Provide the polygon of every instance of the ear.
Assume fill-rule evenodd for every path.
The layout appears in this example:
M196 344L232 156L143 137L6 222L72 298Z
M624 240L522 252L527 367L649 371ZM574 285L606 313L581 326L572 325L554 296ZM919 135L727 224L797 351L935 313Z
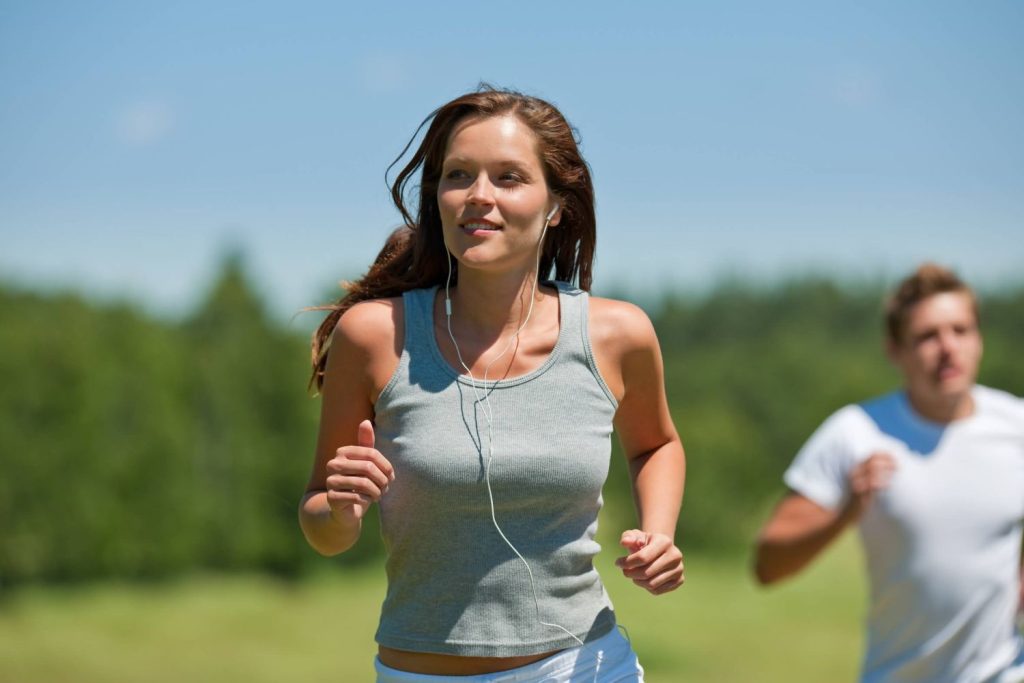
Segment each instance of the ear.
M560 198L556 197L548 211L548 216L551 216L548 220L548 227L556 227L560 222L563 210L563 202Z
M884 343L886 357L891 364L899 366L900 352L901 351L899 342L886 335Z

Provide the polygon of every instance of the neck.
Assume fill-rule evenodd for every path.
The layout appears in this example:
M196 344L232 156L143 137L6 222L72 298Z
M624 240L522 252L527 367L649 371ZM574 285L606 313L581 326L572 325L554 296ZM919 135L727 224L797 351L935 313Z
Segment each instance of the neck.
M451 287L450 294L453 317L459 321L460 327L470 326L486 335L499 335L506 330L516 330L523 323L530 309L531 297L538 301L542 296L539 287L535 287L535 273L493 276L467 270L459 275L458 287Z
M952 395L946 396L930 396L923 392L907 387L906 392L910 404L919 415L933 422L942 423L948 423L971 416L974 412L974 402L970 390Z

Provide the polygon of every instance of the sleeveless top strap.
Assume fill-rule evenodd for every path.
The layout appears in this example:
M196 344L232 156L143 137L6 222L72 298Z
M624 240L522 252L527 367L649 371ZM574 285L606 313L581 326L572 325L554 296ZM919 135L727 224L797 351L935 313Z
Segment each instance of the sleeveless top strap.
M586 367L611 404L617 407L617 401L598 370L588 333L589 294L570 284L560 281L547 281L543 284L557 288L559 299L559 334L556 346L547 362L525 376L496 382L500 385L511 383L528 382L547 371L561 359L568 359ZM434 359L436 367L444 374L457 377L460 382L469 381L463 373L450 366L441 355L434 336L434 302L439 286L408 291L403 294L405 329L403 344L403 365L408 365L411 359Z
M599 371L595 360L589 334L589 297L588 293L567 283L559 281L551 281L559 290L561 312L559 344L566 345L562 351L587 367L612 405L617 407L618 403Z
M418 351L425 351L433 334L433 302L435 297L436 287L412 290L403 293L405 328L403 350L411 355L416 355Z

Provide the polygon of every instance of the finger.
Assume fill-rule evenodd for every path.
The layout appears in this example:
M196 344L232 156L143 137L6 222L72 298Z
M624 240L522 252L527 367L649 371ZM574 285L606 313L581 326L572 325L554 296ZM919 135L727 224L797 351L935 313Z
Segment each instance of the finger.
M333 509L342 508L355 505L367 507L373 502L357 492L344 490L328 490L326 495L329 506Z
M363 421L358 425L357 432L357 445L371 449L374 448L375 440L375 436L372 422L368 419Z
M327 478L326 482L328 490L353 492L364 496L373 501L379 500L385 488L376 485L373 481L362 477L348 477L340 475L332 475Z
M681 576L676 580L667 582L649 591L654 595L661 595L676 590L685 584L685 576Z
M671 571L675 567L682 567L682 554L678 549L673 546L665 552L660 554L651 561L642 565L622 567L624 575L632 579L648 580L654 577L660 575L667 571Z
M381 466L391 467L379 454L371 455L366 459L355 457L363 454L348 452L345 457L338 457L328 462L326 469L328 474L328 479L332 476L338 475L350 477L360 477L372 480L381 490L386 489L392 479ZM370 454L377 453L371 450Z
M664 554L671 546L671 542L665 537L660 535L656 536L651 535L648 544L623 559L623 568L634 568L649 565Z
M649 580L666 572L683 567L683 559L682 554L676 547L672 547L647 564L636 566L619 566L625 576L632 579L644 581Z
M895 463L877 460L869 463L866 469L868 475L892 475L896 470Z
M892 478L892 472L880 471L878 472L873 472L868 478L868 485L871 490L880 490L888 487Z
M374 449L375 443L375 434L373 424L369 419L363 421L358 425L357 436L357 445L371 449ZM394 471L389 462L381 456L386 465L380 468L388 475L389 479L394 480L395 476Z
M680 565L667 571L662 572L651 578L647 579L634 579L633 583L654 593L659 591L664 592L668 590L672 590L682 584L683 580L683 569Z
M876 453L858 464L851 472L849 477L851 489L857 496L863 496L887 487L895 471L895 464L890 455L883 453Z
M891 453L884 451L875 451L869 456L868 460L872 460L895 468L896 464L895 458Z
M359 461L372 462L376 467L390 482L395 479L394 467L380 452L374 449L360 446L345 446L337 450L334 458L329 461L326 466L327 472L347 473L352 463Z
M897 468L896 461L889 453L879 452L871 455L863 464L866 472L870 474L886 473L891 475Z
M875 462L873 466L868 468L866 475L866 484L870 489L875 490L887 488L895 472L893 468L881 462Z
M620 545L633 553L637 552L647 545L649 541L649 535L641 530L635 529L631 529L623 532L620 538Z
M867 476L859 476L851 481L851 489L854 495L861 497L869 495L872 491L870 481Z

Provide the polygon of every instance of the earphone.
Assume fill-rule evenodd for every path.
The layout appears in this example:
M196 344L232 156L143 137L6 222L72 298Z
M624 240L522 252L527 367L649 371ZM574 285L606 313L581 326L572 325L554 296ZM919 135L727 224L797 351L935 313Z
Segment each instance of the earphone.
M471 370L462 358L460 349L451 326L452 308L450 297L450 286L452 271L452 255L448 253L448 272L445 287L445 307L447 330L459 362L468 375L477 404L481 405L488 430L488 450L484 471L489 500L492 523L503 540L525 566L529 577L535 603L537 620L541 625L560 629L583 647L585 643L576 635L561 625L544 621L541 617L541 612L536 583L531 567L525 558L505 534L498 523L496 516L493 492L490 480L490 471L494 453L493 410L489 400L490 392L487 387L489 369L494 363L505 355L529 321L532 314L540 275L539 268L545 235L551 220L561 206L557 203L546 216L538 243L535 267L536 275L533 281L529 305L526 316L498 355L485 366L482 381L482 397L478 390L477 381ZM600 668L600 657L598 657L598 671Z

